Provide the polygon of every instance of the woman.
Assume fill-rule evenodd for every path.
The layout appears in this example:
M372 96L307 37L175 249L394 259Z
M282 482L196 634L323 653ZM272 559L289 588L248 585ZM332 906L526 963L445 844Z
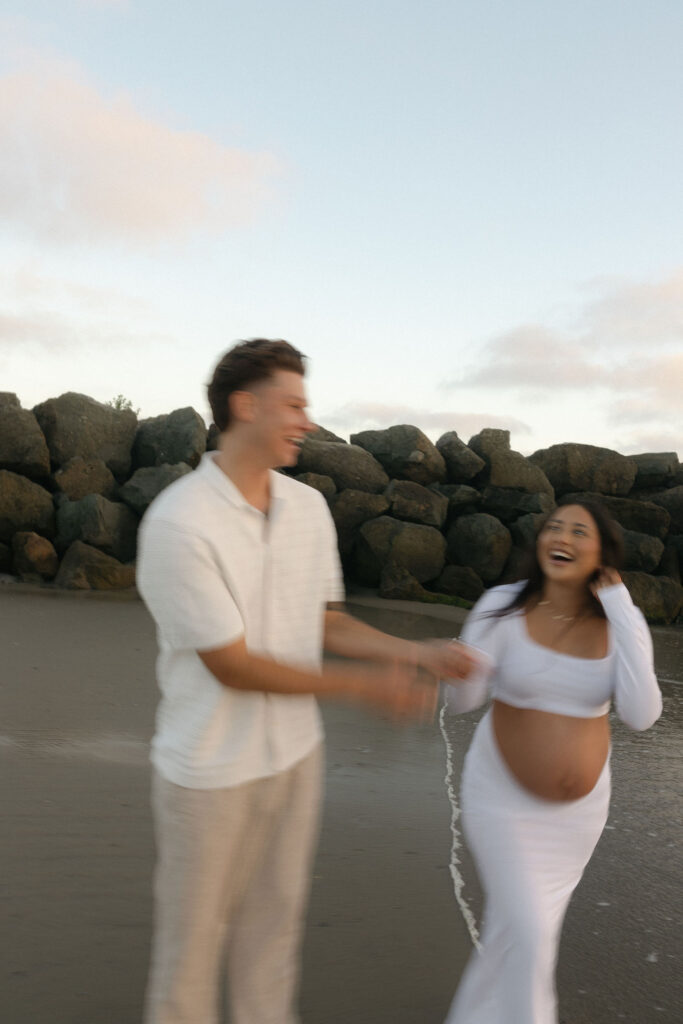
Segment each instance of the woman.
M446 688L448 704L455 711L473 710L491 694L492 706L478 725L463 769L461 802L464 833L476 862L485 897L481 952L473 952L448 1015L447 1024L557 1024L557 1005L554 974L561 927L568 902L604 828L608 813L610 789L608 710L613 696L619 717L634 730L648 729L661 714L661 696L654 673L651 637L643 616L634 605L617 571L621 552L620 531L598 504L580 503L562 504L549 514L538 535L528 580L492 588L475 604L461 638L482 653L482 666L476 677Z

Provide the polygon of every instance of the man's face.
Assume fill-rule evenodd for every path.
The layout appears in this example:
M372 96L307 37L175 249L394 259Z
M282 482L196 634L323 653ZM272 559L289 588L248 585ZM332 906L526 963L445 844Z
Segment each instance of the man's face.
M251 390L255 401L255 412L252 425L254 441L263 449L271 467L290 467L296 465L301 445L307 433L315 428L307 416L307 402L302 375L292 371L278 370L271 378L254 386Z

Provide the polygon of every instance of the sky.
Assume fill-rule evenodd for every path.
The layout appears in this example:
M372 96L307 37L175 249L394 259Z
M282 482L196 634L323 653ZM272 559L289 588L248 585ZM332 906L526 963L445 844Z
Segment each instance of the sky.
M565 440L630 451L683 451L683 6L679 0L329 0L164 0L3 0L0 10L0 391L15 392L25 408L69 390L106 401L122 393L145 418L191 404L210 422L205 386L220 355L238 340L253 337L285 338L309 356L308 390L313 419L344 437L359 430L412 422L433 438L452 429L465 441L485 426L509 429L513 448L526 454Z

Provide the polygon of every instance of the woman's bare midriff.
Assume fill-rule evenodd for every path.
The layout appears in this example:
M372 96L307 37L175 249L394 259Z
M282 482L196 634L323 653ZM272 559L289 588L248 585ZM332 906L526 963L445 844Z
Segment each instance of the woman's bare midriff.
M520 709L494 699L493 706L493 726L498 748L509 769L521 785L537 796L548 800L565 801L578 799L588 794L597 782L609 753L610 735L607 714L596 718L580 718L530 709Z

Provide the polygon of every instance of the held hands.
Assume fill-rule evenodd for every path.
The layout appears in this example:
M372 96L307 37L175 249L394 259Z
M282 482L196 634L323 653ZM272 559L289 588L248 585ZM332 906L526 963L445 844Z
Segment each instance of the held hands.
M464 645L457 641L449 640L433 640L415 645L417 649L416 661L417 665L434 676L438 682L440 679L457 680L467 679L478 667L479 663L471 651Z
M621 576L616 569L608 567L601 567L594 581L589 584L589 587L594 596L599 599L600 596L599 591L608 587L616 585L622 582Z

